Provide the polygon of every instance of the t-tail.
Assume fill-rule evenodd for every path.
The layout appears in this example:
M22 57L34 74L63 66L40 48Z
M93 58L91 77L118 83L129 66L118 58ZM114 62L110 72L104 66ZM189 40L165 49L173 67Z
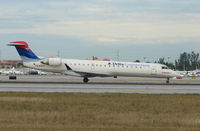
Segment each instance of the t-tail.
M15 46L17 51L18 51L19 54L21 58L24 62L33 62L41 60L39 57L37 57L29 47L27 43L23 41L17 41L13 42L9 42L11 43L7 45L10 46Z

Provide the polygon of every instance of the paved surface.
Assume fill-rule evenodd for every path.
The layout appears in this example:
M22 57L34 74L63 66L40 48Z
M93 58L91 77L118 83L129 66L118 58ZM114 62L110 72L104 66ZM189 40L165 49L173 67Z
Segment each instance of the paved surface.
M8 76L0 76L0 91L3 92L39 92L71 92L94 93L129 93L152 94L200 94L200 79L196 78L198 79L193 80L189 78L182 80L171 80L171 83L169 85L165 84L165 79L138 78L120 78L116 79L112 78L94 78L89 81L91 82L87 84L83 84L81 78L68 77L64 76L18 76L17 80L8 80Z

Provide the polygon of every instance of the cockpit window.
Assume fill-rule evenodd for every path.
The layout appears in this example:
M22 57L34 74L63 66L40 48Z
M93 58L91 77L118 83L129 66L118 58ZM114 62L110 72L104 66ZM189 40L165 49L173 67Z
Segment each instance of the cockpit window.
M162 66L162 69L170 69L166 66Z

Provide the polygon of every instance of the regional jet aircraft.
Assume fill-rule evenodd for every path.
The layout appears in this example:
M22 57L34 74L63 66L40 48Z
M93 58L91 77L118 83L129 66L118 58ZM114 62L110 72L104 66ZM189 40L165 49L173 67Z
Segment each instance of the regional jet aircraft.
M40 70L51 72L60 73L73 76L83 77L83 82L86 83L88 82L90 77L112 77L117 78L118 76L131 77L142 77L161 78L165 78L168 80L165 82L169 83L169 79L174 77L179 76L176 72L170 69L165 65L154 63L138 63L130 62L108 61L100 61L82 60L74 59L52 58L41 58L34 54L32 50L31 50L26 42L22 41L16 41L9 44L7 45L11 46L15 46L20 56L23 61L24 66Z

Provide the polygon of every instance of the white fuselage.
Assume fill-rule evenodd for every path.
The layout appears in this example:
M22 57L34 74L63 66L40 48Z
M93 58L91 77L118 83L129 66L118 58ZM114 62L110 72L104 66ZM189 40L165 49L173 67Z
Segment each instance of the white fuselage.
M97 76L108 77L126 76L131 77L148 77L167 78L171 78L177 76L178 76L176 72L172 70L167 68L165 65L153 63L141 63L129 62L109 61L97 61L87 60L67 59L61 59L61 64L56 66L49 65L45 64L43 64L40 62L24 62L24 66L40 70L52 72L75 76L85 77L86 74L93 74L95 75L90 75L86 77L93 77ZM69 68L65 67L67 65Z

